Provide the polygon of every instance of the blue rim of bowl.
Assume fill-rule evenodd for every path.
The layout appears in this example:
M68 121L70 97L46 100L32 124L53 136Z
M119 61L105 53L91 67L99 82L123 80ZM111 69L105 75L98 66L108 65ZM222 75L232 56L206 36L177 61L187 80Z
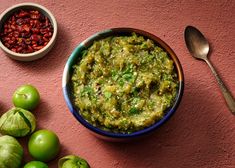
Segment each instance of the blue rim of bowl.
M138 137L147 133L151 132L165 123L175 112L181 100L183 94L184 86L184 77L182 68L180 63L176 55L172 49L164 42L159 38L152 34L142 30L131 28L111 28L113 29L108 29L97 33L91 36L79 44L74 50L68 59L63 72L62 87L65 100L70 111L77 120L84 126L95 133L102 136L113 138L129 138ZM71 76L73 70L72 66L76 63L78 59L81 59L81 52L89 47L95 41L112 35L116 35L129 34L135 31L135 33L151 39L153 40L164 49L173 60L175 66L178 73L179 84L178 93L175 99L175 102L169 110L165 114L163 118L152 125L148 127L138 131L128 134L120 133L116 133L105 131L94 126L88 122L80 115L78 110L74 107L70 93L71 93L71 87L69 84Z

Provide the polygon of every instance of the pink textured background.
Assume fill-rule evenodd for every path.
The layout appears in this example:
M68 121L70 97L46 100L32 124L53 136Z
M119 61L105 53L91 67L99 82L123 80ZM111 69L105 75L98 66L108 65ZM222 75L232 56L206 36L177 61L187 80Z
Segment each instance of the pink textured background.
M48 163L50 168L56 168L58 158L68 154L80 155L88 161L92 168L235 168L235 117L231 115L222 97L217 84L205 62L195 60L191 57L186 49L183 36L184 28L188 25L193 25L199 28L211 42L212 52L210 59L230 90L235 95L235 22L235 1L231 0L198 1L178 0L119 0L114 1L108 0L72 0L58 0L56 1L34 1L50 9L58 21L59 30L57 42L53 50L40 60L26 63L11 60L0 50L0 114L12 107L11 97L15 89L22 84L30 83L36 86L41 94L41 103L35 111L38 121L38 128L45 128L53 130L58 134L62 145L60 156L53 161ZM151 136L141 141L128 144L110 143L97 139L78 123L70 113L66 105L62 94L61 81L63 69L68 57L76 46L84 39L98 31L113 27L126 27L124 26L142 29L150 32L161 38L170 45L178 56L183 66L185 77L185 93L178 109L173 118L166 124L159 129ZM22 2L14 0L0 0L0 13L12 5ZM28 161L32 158L27 153L27 138L22 138L21 142L25 148L25 160Z

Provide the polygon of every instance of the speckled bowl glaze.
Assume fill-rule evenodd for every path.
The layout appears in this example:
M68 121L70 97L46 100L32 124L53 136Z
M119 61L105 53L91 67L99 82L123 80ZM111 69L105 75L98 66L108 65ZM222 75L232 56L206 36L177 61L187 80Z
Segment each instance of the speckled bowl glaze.
M19 53L14 52L10 50L5 46L3 44L0 39L0 46L1 48L10 58L21 61L32 61L40 58L44 56L51 50L55 43L57 35L57 23L55 18L51 12L46 8L45 7L35 3L21 3L16 5L15 5L5 10L0 16L0 30L2 30L4 22L9 18L12 14L20 9L32 9L40 11L43 15L47 16L51 23L53 27L53 33L52 37L47 45L41 49L37 51L30 53L25 54Z
M72 53L69 58L65 66L63 74L62 84L64 97L68 107L71 112L78 121L84 126L97 136L107 140L116 141L123 141L137 138L152 132L162 125L173 115L177 108L181 100L183 94L184 86L184 82L183 71L180 63L175 53L166 43L156 36L145 31L132 28L113 28L99 32L95 34L79 44ZM79 110L74 107L71 89L71 75L73 71L72 67L76 62L78 58L82 55L82 51L88 48L92 45L94 41L110 36L123 35L130 35L133 31L137 34L153 40L156 44L164 49L168 54L174 62L175 67L178 75L179 86L177 96L173 105L166 113L165 116L154 124L146 128L139 131L128 134L108 132L95 127L89 123L79 114Z

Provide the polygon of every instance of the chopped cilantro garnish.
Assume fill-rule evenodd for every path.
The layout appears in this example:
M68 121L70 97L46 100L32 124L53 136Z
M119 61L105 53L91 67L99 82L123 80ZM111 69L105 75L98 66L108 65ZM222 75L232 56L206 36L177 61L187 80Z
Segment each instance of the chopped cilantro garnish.
M86 96L84 95L92 96L94 93L93 87L92 89L90 86L85 86L81 92L80 93L81 97Z
M107 99L111 98L112 94L111 92L106 92L108 91L104 92L104 95L106 99Z
M118 83L120 86L124 86L124 82L125 83L123 79L121 78L118 82Z
M137 114L141 111L135 107L133 107L129 110L129 114L132 115L133 115Z

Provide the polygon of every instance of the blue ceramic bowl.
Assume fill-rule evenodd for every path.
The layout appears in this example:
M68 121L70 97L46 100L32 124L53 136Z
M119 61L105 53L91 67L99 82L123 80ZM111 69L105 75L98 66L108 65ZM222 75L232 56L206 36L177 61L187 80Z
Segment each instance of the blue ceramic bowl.
M72 53L69 58L65 66L63 74L62 84L64 97L68 107L71 112L74 116L81 124L87 128L93 133L99 137L110 140L118 140L116 141L124 140L128 140L145 135L155 130L162 125L173 115L177 108L181 100L183 94L184 86L183 71L180 63L176 55L172 49L163 41L159 38L145 31L131 28L113 28L99 32L95 34L79 44ZM79 109L75 108L73 101L72 93L71 88L71 77L73 69L72 66L76 63L77 59L82 56L82 51L85 50L91 46L95 40L98 40L109 36L122 35L129 35L133 32L153 40L157 44L161 47L167 52L174 62L175 67L178 75L179 85L177 96L174 103L171 108L166 111L165 116L154 124L144 129L128 134L108 132L95 127L86 121L79 113Z

